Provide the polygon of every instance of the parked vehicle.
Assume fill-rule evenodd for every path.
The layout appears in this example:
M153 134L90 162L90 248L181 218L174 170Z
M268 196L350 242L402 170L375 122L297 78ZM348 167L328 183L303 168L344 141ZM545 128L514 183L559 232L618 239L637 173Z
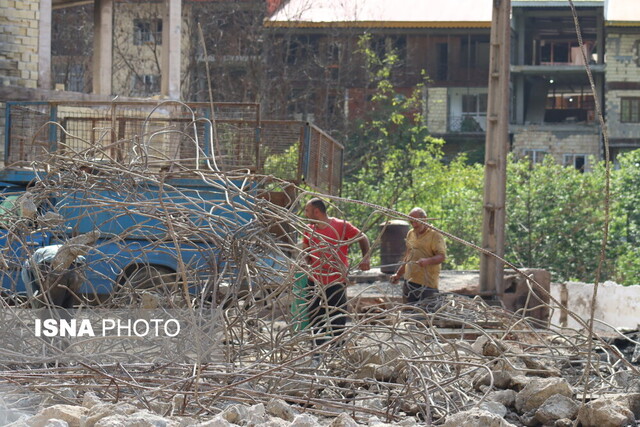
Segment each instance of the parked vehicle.
M204 130L195 125L200 121L188 107L192 120L177 119L176 111L169 108L159 117L151 116L159 111L157 105L145 105L147 116L129 110L116 114L116 105L80 106L82 115L69 106L47 104L48 111L41 113L42 104L8 104L4 170L0 170L0 245L3 249L2 287L14 302L28 293L19 274L29 256L39 247L67 243L75 236L98 232L95 244L79 249L86 260L85 279L79 291L89 303L109 301L133 303L142 289L204 301L219 301L221 295L236 295L244 291L263 292L277 287L282 276L290 271L290 263L276 236L270 233L255 213L263 204L256 203L264 189L252 178L261 165L268 164L267 155L277 156L279 165L289 152L297 153L293 160L298 169L290 182L322 180L319 159L312 160L314 129L308 124L299 125L291 144L268 144L259 121L230 119L224 132L218 130L218 139L213 144L211 122L203 119ZM49 121L24 133L24 127L15 127L16 117L27 114L46 117ZM254 148L257 155L250 167L232 173L235 167L248 165L248 145ZM100 130L108 140L95 137L99 123L119 127ZM174 131L168 124L179 122L184 126ZM335 142L332 153L341 154L341 146ZM141 134L127 135L135 127ZM306 179L310 167L315 178ZM334 168L335 154L330 159Z

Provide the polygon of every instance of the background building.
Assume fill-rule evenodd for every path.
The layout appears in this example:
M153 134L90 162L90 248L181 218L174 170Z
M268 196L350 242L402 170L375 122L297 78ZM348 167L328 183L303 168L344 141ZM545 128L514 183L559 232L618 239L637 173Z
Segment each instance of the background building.
M491 0L422 1L350 0L335 2L324 0L234 0L100 0L77 3L65 0L33 0L0 4L2 41L0 45L1 100L52 99L59 97L87 98L90 94L104 100L120 97L164 97L194 101L259 102L266 117L309 120L341 137L358 117L369 110L373 90L371 73L362 51L361 38L367 35L367 47L381 59L392 52L398 57L390 77L398 96L408 95L416 85L426 82L422 96L424 116L431 133L446 140L445 152L467 152L472 161L483 161L486 120ZM600 104L607 121L612 153L640 147L640 13L630 0L574 0L585 50L580 50L570 6L566 0L513 0L512 5L511 76L511 149L517 156L529 156L535 163L550 155L563 164L588 170L590 158L604 158L604 144L595 106ZM595 97L585 69L586 62L594 79Z

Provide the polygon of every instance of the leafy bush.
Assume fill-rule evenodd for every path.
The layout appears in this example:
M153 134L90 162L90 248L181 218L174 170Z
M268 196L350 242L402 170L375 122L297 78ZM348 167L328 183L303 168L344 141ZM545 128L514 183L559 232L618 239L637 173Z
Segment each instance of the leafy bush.
M344 196L407 213L415 206L424 208L435 226L461 239L479 245L481 241L483 186L483 165L468 165L462 156L447 164L443 160L441 148L444 141L430 136L420 112L420 85L409 98L395 92L390 81L394 60L393 56L377 63L374 54L362 47L372 70L372 85L376 90L373 107L366 118L357 123L347 141L347 165L344 188ZM549 270L554 280L594 281L600 257L604 220L605 167L602 162L590 161L590 171L585 173L556 163L551 156L547 156L543 164L533 166L528 159L508 159L507 175L505 258L520 267L535 267ZM606 256L600 280L613 279L623 284L640 284L640 176L640 150L619 156L620 167L611 171L611 221ZM443 268L458 269L478 269L480 254L467 246L447 238L448 256ZM370 237L375 240L379 222L388 218L361 204L348 204L344 213L351 221L369 231Z

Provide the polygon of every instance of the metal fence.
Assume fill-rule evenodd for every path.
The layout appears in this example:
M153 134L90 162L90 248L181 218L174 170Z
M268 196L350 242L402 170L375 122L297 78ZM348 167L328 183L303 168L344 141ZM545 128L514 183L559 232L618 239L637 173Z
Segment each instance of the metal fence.
M297 184L303 182L316 190L331 194L340 193L343 146L318 128L308 123L299 121L262 121L258 103L188 103L170 102L8 102L6 112L5 167L33 167L46 162L52 152L63 153L89 160L126 165L138 164L151 173L163 170L196 169L210 165L222 171L247 170L259 174L270 174Z
M473 133L481 133L485 131L486 123L486 117L480 116L468 115L456 116L450 116L448 123L448 131L452 132Z

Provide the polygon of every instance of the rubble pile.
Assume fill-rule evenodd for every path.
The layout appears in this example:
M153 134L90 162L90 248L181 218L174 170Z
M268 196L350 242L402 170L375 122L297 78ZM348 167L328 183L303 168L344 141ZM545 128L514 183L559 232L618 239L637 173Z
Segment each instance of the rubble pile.
M383 298L379 306L367 306L353 313L342 335L334 337L320 347L313 347L313 331L305 327L301 313L291 310L296 282L307 272L304 257L294 244L306 225L294 210L295 200L286 209L248 191L255 187L266 193L281 184L268 177L251 177L214 171L176 171L177 176L206 181L221 190L228 205L226 217L205 210L198 192L182 193L180 198L160 197L161 203L150 207L130 193L131 200L112 200L104 196L138 184L142 174L135 167L106 169L89 161L65 158L53 159L47 177L30 188L30 200L41 201L77 185L92 199L92 209L108 213L125 206L128 214L144 214L147 219L161 225L166 238L149 238L144 247L149 253L168 251L180 242L204 241L197 251L209 251L219 261L195 294L190 292L191 283L199 281L196 270L187 268L171 277L171 287L159 276L145 276L144 289L131 285L132 280L115 283L118 293L107 300L88 297L70 318L92 322L107 319L172 319L182 327L179 336L157 337L79 334L63 337L35 336L33 326L46 312L34 310L30 299L3 298L0 373L4 422L13 426L260 426L373 425L519 426L624 426L640 420L640 376L637 368L612 343L585 330L566 330L486 303L483 299L445 293L423 306L409 306ZM53 211L35 219L54 233L61 233ZM103 250L126 239L121 233L86 251ZM9 225L18 237L27 220L18 215ZM402 216L385 208L370 206L372 216ZM164 186L162 177L155 180L161 195L180 190ZM639 345L632 338L619 334L626 347ZM312 195L299 187L298 200ZM287 233L276 238L270 230L276 228ZM364 307L357 301L350 301L351 307ZM552 303L550 311L561 308Z
M632 425L640 416L640 378L634 365L616 356L618 352L603 341L597 341L592 358L584 352L585 334L535 327L529 321L473 298L446 296L436 314L401 305L379 313L354 315L341 348L323 347L321 364L315 364L308 330L294 331L285 325L249 322L242 325L229 325L230 333L242 341L224 343L220 348L228 362L182 363L164 360L155 352L155 364L89 364L72 362L51 367L11 369L0 372L8 395L19 395L29 390L48 397L33 407L45 407L14 425L44 425L58 418L72 425L230 425L399 425L429 424L495 426L570 426L577 420L583 427ZM588 377L584 377L586 366L590 366Z

